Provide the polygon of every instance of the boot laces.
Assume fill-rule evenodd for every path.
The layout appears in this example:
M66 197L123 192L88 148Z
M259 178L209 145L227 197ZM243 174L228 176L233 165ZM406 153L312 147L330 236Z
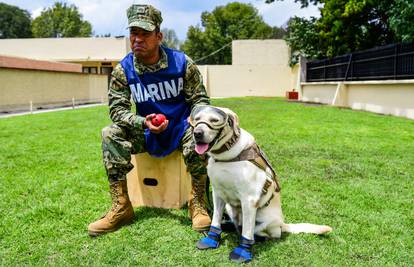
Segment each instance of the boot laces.
M204 187L203 183L197 182L194 186L192 203L194 208L195 213L200 213L206 215L208 214L205 206L204 199Z
M114 186L110 188L110 191L112 200L112 204L111 211L115 211L119 205L120 204L119 199L120 194L118 189L117 186Z
M196 202L194 204L194 215L199 214L208 215L206 208L200 203Z

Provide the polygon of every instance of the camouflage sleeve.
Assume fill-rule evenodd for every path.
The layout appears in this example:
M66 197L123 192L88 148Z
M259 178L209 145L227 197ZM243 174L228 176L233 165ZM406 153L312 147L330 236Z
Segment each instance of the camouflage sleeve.
M191 58L186 55L187 64L185 77L184 80L184 88L185 98L186 102L190 104L191 110L197 105L210 105L210 100L207 94L205 87L203 83L203 78L198 68Z
M145 118L137 115L131 112L131 94L124 71L120 63L115 68L111 74L111 76L108 94L109 107L109 111L110 117L114 124L116 124L119 126L130 128L137 128L142 129L142 124Z

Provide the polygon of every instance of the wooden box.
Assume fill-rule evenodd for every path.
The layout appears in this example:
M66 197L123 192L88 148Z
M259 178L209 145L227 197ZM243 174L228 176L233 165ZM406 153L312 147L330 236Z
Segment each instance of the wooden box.
M181 152L175 150L173 153L163 158L158 158L152 157L147 153L141 153L136 155L132 155L131 162L135 167L127 175L128 192L131 202L134 207L145 206L164 208L181 208L187 202L191 188L191 177L186 168Z

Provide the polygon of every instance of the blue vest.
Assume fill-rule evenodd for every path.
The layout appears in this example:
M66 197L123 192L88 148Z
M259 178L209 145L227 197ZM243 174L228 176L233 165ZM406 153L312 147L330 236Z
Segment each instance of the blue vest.
M185 101L183 89L184 78L186 70L186 59L184 53L167 48L161 47L166 52L168 60L168 68L160 70L156 72L147 72L138 76L133 63L134 56L132 52L130 53L120 62L124 70L131 92L132 97L136 105L137 114L144 117L149 114L153 113L157 114L160 113L164 114L169 121L167 129L163 132L159 134L152 134L149 129L145 129L145 142L146 149L152 156L159 157L163 157L173 152L179 146L181 139L188 127L187 117L190 115L190 107Z

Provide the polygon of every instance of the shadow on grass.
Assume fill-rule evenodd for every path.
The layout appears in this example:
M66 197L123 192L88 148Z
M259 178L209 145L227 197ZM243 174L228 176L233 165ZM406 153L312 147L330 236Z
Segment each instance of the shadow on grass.
M264 253L275 246L276 246L286 241L287 237L291 235L301 239L300 235L288 233L282 233L281 237L276 239L270 239L268 238L264 240L260 241L256 241L254 246L253 247L253 254L254 258L258 257L261 253ZM234 248L238 246L239 244L240 239L240 235L235 231L230 231L232 232L227 232L227 236L224 238L228 241L230 248ZM317 238L322 239L330 239L332 236L329 234L324 234L322 235L315 235ZM305 234L308 235L314 235L312 234Z
M280 243L284 242L288 236L296 236L297 238L301 238L300 235L296 234L288 233L282 233L281 237L277 239L268 239L264 241L258 242L255 244L253 253L254 253L255 258L256 257L270 249L274 246L278 245ZM308 235L313 235L320 239L330 239L332 236L329 234L316 235L312 234L305 234Z
M172 210L160 208L146 207L141 207L139 208L134 210L135 215L134 219L134 223L156 217L160 217L172 219L178 221L183 225L192 227L191 226L191 221L188 216L184 215L175 214ZM186 210L188 209L184 208L182 209L188 211Z
M287 233L282 233L281 237L276 239L267 239L263 241L256 242L253 252L254 253L254 257L258 257L260 254L265 252L272 248L272 247L277 245L285 241L287 236L291 235Z
M189 210L185 207L181 208L181 211L186 211L181 215L176 213L172 210L160 208L146 207L135 208L135 214L134 223L138 223L141 221L156 217L161 217L175 220L179 222L183 225L191 228L192 223L187 215ZM256 241L253 249L254 257L258 257L262 253L264 253L273 247L285 241L287 237L291 235L301 238L300 235L287 233L282 233L281 237L277 239L268 239L261 241ZM234 248L238 246L240 241L240 235L235 229L233 225L227 221L226 224L222 224L222 228L226 235L224 238L229 244L230 248ZM328 234L324 235L315 235L321 239L329 239L332 237ZM201 232L205 237L207 235L207 231Z

